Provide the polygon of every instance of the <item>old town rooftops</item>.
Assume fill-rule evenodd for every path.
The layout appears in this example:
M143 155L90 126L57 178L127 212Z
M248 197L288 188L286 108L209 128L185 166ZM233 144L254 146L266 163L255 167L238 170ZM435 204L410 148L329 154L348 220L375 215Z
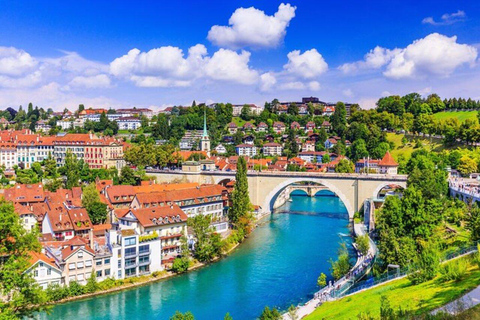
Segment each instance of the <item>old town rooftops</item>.
M43 189L43 185L40 183L36 184L17 184L12 188L6 189L4 195L5 200L15 202L22 203L26 203L43 202L45 198L45 194Z
M169 190L161 192L147 193L139 193L136 197L139 204L141 206L164 203L170 204L170 202L176 202L183 201L183 205L195 204L208 202L219 201L223 200L223 198L208 199L213 197L222 196L227 190L223 187L219 185L203 185L198 187L178 190ZM189 202L193 200L193 202Z
M161 207L147 208L135 209L129 210L128 214L134 215L135 217L143 227L151 227L157 225L161 225L179 223L187 221L187 215L181 210L179 206L175 205Z

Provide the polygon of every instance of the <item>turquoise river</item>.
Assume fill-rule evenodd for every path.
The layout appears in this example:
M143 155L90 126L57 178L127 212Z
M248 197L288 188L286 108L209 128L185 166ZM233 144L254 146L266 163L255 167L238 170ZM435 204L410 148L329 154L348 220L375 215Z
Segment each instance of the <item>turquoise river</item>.
M329 258L335 258L341 242L351 242L346 209L338 197L324 195L311 198L297 194L276 213L265 219L246 241L227 257L204 268L182 275L125 291L72 302L55 306L49 315L41 314L39 319L124 319L128 320L141 319L169 319L177 310L182 312L191 311L197 319L222 319L228 311L234 320L245 319L255 319L266 305L285 310L291 305L309 301L317 289L316 280L321 272L329 274Z

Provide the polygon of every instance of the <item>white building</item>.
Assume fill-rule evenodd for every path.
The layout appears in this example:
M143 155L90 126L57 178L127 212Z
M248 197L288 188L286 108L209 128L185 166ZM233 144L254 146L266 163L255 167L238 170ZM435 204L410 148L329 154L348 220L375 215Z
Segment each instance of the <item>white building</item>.
M271 142L273 143L267 143L263 145L263 154L267 156L279 156L282 154L283 148L281 144Z
M217 153L218 154L223 154L227 153L227 151L225 147L221 144L217 145L214 149Z
M35 131L37 132L41 132L48 133L50 131L51 127L48 123L47 121L43 120L38 120L35 126Z
M108 244L112 247L111 274L116 279L122 279L130 277L149 274L153 272L163 270L161 258L161 243L159 238L154 239L144 238L137 233L134 228L124 225L120 225L120 227L108 230L106 235Z
M31 252L30 255L30 267L24 272L31 275L32 275L33 279L38 283L41 288L46 289L49 285L62 284L62 272L60 268L55 264L54 260L48 257L44 253Z
M241 144L236 146L236 151L237 155L242 156L247 156L252 157L256 155L257 155L257 147L253 145L249 144Z
M14 167L16 165L18 165L17 148L16 143L0 142L0 166L5 166L6 169L10 169Z
M136 130L140 128L141 126L141 121L139 118L135 117L126 117L124 118L119 118L117 121L119 128L119 130Z

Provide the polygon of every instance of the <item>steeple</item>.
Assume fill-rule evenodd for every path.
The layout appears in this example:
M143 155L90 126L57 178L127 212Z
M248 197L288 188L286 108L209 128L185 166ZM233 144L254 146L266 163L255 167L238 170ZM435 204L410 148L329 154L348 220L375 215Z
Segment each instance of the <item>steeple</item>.
M205 151L209 157L210 155L210 142L208 133L207 129L206 120L206 108L204 111L204 123L203 134L200 140L200 150Z
M208 136L208 134L206 122L206 109L204 109L204 121L203 136L204 137Z

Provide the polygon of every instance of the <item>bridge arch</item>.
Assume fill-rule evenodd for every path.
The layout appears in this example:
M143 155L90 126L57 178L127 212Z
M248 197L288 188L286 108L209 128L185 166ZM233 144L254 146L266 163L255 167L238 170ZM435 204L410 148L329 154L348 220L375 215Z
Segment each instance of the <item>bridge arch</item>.
M269 192L264 201L262 207L266 210L272 211L275 201L282 191L287 187L292 184L302 182L311 182L323 185L338 196L345 206L348 212L349 218L353 219L354 213L353 206L348 198L342 191L329 181L323 179L302 177L303 178L290 178L285 180L278 184Z
M388 182L383 182L379 184L375 190L372 196L377 199L380 192L381 191L388 186L393 184L404 189L406 188L406 182L394 182L396 183Z

